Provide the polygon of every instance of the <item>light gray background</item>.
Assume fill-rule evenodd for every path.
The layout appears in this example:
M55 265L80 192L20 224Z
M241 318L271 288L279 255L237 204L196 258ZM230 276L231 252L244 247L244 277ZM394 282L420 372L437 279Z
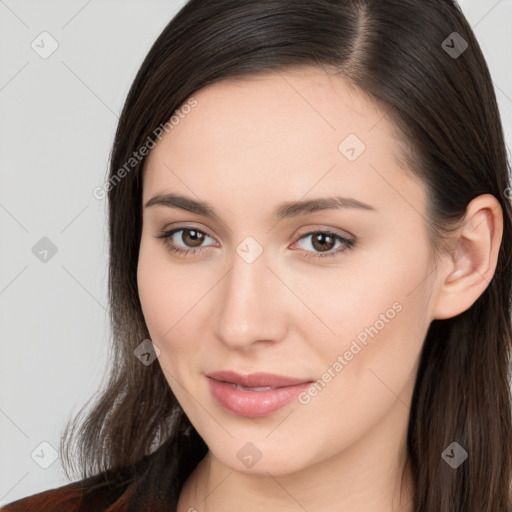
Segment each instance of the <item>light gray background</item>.
M2 346L0 364L0 506L24 496L67 483L58 458L46 469L40 466L50 464L52 451L43 441L58 449L60 432L69 416L97 389L106 368L108 326L107 291L106 201L93 198L92 190L105 181L108 158L116 123L131 81L151 44L185 1L159 0L45 0L0 0L0 249L0 338ZM459 1L480 42L492 74L502 115L509 149L512 145L512 0L463 0ZM60 46L45 60L30 45L45 30ZM43 263L31 250L42 237L50 238L58 252ZM52 41L45 39L44 48L48 50Z

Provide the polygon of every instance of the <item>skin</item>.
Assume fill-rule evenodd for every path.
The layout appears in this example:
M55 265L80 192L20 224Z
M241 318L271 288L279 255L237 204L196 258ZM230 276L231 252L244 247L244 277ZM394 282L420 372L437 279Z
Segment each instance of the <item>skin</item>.
M210 84L193 95L199 104L159 141L147 158L143 178L143 206L155 195L173 192L208 202L219 217L212 218L160 205L144 208L138 272L139 294L151 339L161 352L157 360L183 409L210 449L186 483L180 496L178 511L239 511L242 503L244 511L410 511L413 482L407 469L400 494L400 480L406 459L406 428L422 344L432 319L450 318L468 309L486 288L495 270L502 233L502 211L493 195L478 196L468 206L465 222L455 234L455 252L442 254L436 265L427 237L425 188L421 181L399 165L397 135L378 106L339 77L328 76L323 70L302 69ZM259 371L317 380L330 368L334 376L306 405L296 400L271 415L250 419L224 411L211 396L204 373L231 368L243 374ZM372 205L375 211L353 209L325 210L275 222L271 215L282 202L333 196L347 196ZM333 363L350 349L352 342L398 303L402 308L339 370L333 371ZM356 243L333 257L306 257L324 253L309 234L328 229ZM170 252L159 234L180 227L207 232L202 243L195 244L188 231L177 232L171 240L182 249L201 248L197 254L179 255ZM350 162L337 147L350 134L355 134L367 147L358 158ZM264 250L251 264L238 255L237 247L250 235ZM262 455L252 467L245 466L236 453L250 441ZM324 252L332 253L344 246L339 242L324 245Z

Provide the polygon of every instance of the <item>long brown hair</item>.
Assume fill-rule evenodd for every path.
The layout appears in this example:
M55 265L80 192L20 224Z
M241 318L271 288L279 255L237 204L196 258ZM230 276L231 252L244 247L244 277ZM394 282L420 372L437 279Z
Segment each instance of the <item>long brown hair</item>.
M512 424L510 381L512 264L512 208L507 196L511 186L502 126L491 77L476 37L457 4L447 0L189 0L164 29L148 53L132 85L120 117L111 155L108 190L110 253L109 266L109 294L112 325L111 375L88 411L85 406L64 431L61 448L68 477L79 466L82 478L108 470L134 483L132 497L147 510L171 510L184 482L208 449L179 406L158 364L144 365L134 356L134 349L149 336L138 295L136 275L142 224L142 173L144 157L131 168L125 166L135 151L157 138L157 130L202 86L228 78L249 77L261 72L305 66L333 70L340 77L356 85L383 108L400 135L401 152L410 171L422 179L428 191L428 228L433 249L445 250L444 241L463 216L470 200L483 193L495 195L503 210L504 231L495 274L478 300L466 311L454 318L432 321L424 344L410 412L407 447L415 483L414 508L416 512L511 512ZM453 441L458 443L470 454L467 460L454 471L440 456Z

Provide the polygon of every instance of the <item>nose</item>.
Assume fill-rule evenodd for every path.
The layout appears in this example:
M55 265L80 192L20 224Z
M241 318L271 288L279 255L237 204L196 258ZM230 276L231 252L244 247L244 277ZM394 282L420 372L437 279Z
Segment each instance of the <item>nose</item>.
M218 288L217 326L216 333L218 339L225 345L234 350L243 350L251 347L272 344L284 338L286 334L288 316L286 309L285 287L272 270L272 264L268 262L264 253L251 263L247 262L236 253L233 259L232 268L223 279Z

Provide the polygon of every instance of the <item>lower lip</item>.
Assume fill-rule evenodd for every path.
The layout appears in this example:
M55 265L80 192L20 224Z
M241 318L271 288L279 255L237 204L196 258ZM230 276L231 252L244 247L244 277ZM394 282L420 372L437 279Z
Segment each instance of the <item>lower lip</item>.
M290 386L281 387L264 391L255 391L236 389L233 385L210 378L208 378L211 393L217 402L227 411L237 415L252 418L267 416L280 409L291 402L300 393L308 388L312 382L308 382Z

